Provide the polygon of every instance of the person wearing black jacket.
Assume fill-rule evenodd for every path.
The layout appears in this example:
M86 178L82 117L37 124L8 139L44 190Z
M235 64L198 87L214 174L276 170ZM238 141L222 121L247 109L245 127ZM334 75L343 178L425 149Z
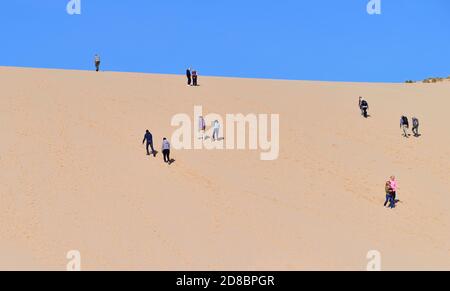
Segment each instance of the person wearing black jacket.
M407 131L409 128L409 122L407 117L406 116L402 116L400 119L400 127L403 131L403 135L404 137L408 137L410 135L407 132Z
M193 86L198 86L198 74L196 70L193 70L192 73L192 78Z
M187 82L188 86L190 86L192 81L191 74L191 70L189 67L186 71Z
M369 106L366 100L362 99L360 103L360 108L363 116L366 118L368 117L368 113L367 111L369 107Z

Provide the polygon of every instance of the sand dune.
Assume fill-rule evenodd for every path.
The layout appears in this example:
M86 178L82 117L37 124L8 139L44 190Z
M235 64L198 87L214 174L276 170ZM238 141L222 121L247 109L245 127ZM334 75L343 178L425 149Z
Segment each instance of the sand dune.
M74 249L81 251L83 270L234 270L365 270L368 250L381 251L383 269L450 269L450 137L447 117L450 104L450 83L426 84L384 84L287 81L201 77L199 88L187 87L183 76L6 68L0 69L0 269L39 269L64 270L67 264L66 253ZM161 153L155 158L146 156L141 142L146 128L152 130L158 151L163 136L169 137L174 130L169 123L175 113L192 114L194 105L202 105L205 112L228 113L280 113L280 155L276 161L260 161L258 151L211 151L179 150L172 153L175 163L170 166L163 163ZM399 180L401 202L395 210L383 209L385 180L393 173ZM401 114L416 115L421 121L421 138L402 138L398 123ZM356 105L360 94L369 100L371 118L363 120Z

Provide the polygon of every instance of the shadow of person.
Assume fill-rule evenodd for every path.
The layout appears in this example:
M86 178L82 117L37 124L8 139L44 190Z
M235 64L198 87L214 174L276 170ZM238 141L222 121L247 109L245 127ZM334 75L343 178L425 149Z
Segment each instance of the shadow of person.
M154 156L152 157L156 157L156 155L160 152L156 151L153 151L152 155Z
M421 134L416 134L413 136L417 138L421 137Z
M221 137L216 140L218 141L223 141L224 139L224 137Z
M175 159L170 159L168 163L170 165L176 161Z

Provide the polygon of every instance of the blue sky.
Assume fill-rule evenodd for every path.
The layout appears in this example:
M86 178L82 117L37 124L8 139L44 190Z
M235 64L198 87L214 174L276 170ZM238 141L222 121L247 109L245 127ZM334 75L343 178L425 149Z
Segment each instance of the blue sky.
M450 0L382 0L382 15L369 15L366 11L367 0L155 0L81 0L82 15L68 15L66 11L67 0L12 0L0 2L0 66L17 66L90 70L93 66L93 55L98 52L102 58L104 70L180 74L189 66L196 67L201 75L208 75L262 78L339 81L402 82L408 79L417 80L432 76L450 76Z

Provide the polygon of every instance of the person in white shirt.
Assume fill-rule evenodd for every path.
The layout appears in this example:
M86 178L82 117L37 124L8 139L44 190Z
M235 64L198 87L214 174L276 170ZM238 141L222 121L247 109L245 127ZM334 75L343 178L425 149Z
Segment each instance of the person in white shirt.
M164 162L169 164L170 165L172 161L171 162L170 155L170 145L169 141L165 138L163 138L162 149L163 156L164 158Z
M214 141L218 140L219 136L220 126L220 124L218 120L216 120L214 121L213 132L213 141Z

